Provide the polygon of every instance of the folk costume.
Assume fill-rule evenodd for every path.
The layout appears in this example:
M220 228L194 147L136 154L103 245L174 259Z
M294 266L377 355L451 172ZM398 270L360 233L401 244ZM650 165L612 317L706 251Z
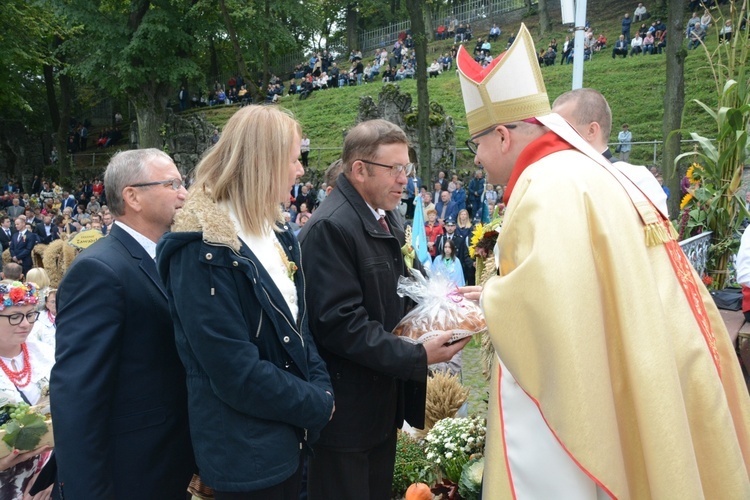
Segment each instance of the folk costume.
M515 42L499 61L483 69L461 47L457 62L471 135L493 126L523 120L546 126L551 131L529 144L518 158L505 193L506 212L495 251L499 275L486 282L481 301L496 354L491 383L483 494L485 499L590 498L750 498L750 404L737 359L718 310L677 243L669 221L634 181L585 142L559 115L551 114L531 35L523 25Z

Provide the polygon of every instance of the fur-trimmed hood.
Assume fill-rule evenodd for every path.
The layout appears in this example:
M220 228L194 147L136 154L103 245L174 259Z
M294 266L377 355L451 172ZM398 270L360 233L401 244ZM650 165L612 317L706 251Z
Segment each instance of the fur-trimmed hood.
M198 232L203 234L202 239L206 242L230 246L234 251L239 252L241 244L235 228L228 211L220 206L207 194L201 190L190 191L184 206L177 214L171 229L172 233Z

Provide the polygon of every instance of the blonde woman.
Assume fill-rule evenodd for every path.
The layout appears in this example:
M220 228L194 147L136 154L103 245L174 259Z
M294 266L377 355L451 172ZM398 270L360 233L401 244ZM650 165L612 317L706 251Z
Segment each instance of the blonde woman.
M301 464L312 442L332 416L334 404L330 380L308 329L299 244L282 217L281 203L287 200L295 179L305 173L299 161L302 134L298 122L277 107L247 106L233 114L221 137L196 168L195 181L171 231L158 246L158 269L167 287L179 353L187 371L191 434L202 481L215 490L215 499L298 499L301 480Z

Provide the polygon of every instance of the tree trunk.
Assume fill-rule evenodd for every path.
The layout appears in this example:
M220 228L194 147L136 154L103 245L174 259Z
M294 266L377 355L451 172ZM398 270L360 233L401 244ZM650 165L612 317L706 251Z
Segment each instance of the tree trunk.
M424 13L423 17L424 21L424 31L428 41L435 41L435 29L432 22L432 7L430 3L424 3Z
M248 72L246 63L239 44L237 34L225 3L225 0L219 0L223 20L233 48L238 73L242 75L249 93L257 98L262 98L258 89ZM216 73L218 76L218 64L216 61L216 55L212 38L211 40L211 56L212 67L216 63Z
M266 96L260 92L265 89L266 93L268 92L270 76L269 74L270 56L269 52L270 52L269 42L267 37L263 37L262 46L262 62L263 74L262 87L258 93L258 99L260 102L264 102ZM270 19L270 0L265 0L264 10L265 15L265 19Z
M552 30L552 26L550 17L549 12L549 7L548 0L538 0L539 24L540 35L544 35Z
M71 115L73 87L72 79L65 73L59 71L58 75L60 91L60 118L57 130L56 144L58 151L59 170L61 179L68 178L71 173L71 168L70 161L67 150L68 131Z
M406 0L407 9L410 17L412 34L415 45L418 106L417 124L419 148L419 168L422 179L431 179L432 153L429 116L430 114L429 97L427 83L427 60L426 56L427 46L427 38L425 32L422 4L422 0Z
M159 86L156 88L142 88L140 94L129 96L135 108L137 118L139 137L139 149L152 148L163 149L164 142L161 133L161 129L165 122L166 114L166 107L169 95L169 89L164 86Z
M346 35L347 47L350 52L359 48L358 31L358 18L357 3L349 3L346 7Z
M680 183L682 174L674 164L674 160L680 153L680 134L669 134L674 130L681 128L681 123L684 106L684 64L687 53L683 43L683 37L678 34L682 33L684 9L684 2L680 0L669 0L668 37L666 51L666 84L664 100L664 112L663 131L664 141L662 172L665 184L670 191L671 195L668 201L668 209L672 218L678 218L681 198Z
M212 80L219 80L219 71L218 58L213 37L209 37L209 42L210 64L209 71ZM211 86L213 85L213 82L210 82Z
M43 65L43 72L47 98L47 102L53 129L59 129L60 119L59 109L55 92L54 68L50 65Z

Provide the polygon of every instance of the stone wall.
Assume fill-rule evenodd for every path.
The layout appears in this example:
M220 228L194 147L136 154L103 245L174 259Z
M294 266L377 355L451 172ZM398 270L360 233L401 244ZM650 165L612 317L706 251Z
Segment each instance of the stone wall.
M419 157L419 145L417 125L417 111L412 105L412 98L410 94L402 93L398 84L394 83L386 83L379 92L377 105L371 96L362 96L360 100L356 123L372 119L381 118L396 124L404 130L412 146L410 157L416 163ZM445 114L443 107L434 102L430 102L430 130L432 146L431 163L427 168L428 178L436 178L438 171L451 172L453 165L453 158L455 154L455 126L452 118ZM425 169L419 165L419 171L424 173Z
M207 121L203 113L196 113L176 114L168 109L163 135L165 143L165 151L172 156L180 172L184 174L190 174L200 160L203 154L211 145L211 137L215 127Z

